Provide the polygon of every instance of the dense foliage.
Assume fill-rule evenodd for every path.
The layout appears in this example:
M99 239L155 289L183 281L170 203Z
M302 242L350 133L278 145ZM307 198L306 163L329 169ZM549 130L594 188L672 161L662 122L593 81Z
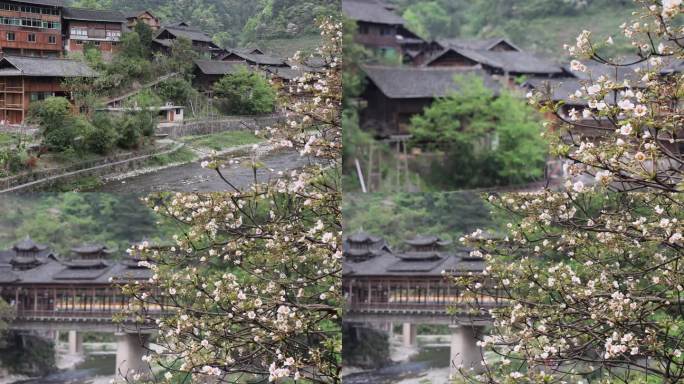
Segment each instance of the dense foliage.
M41 127L42 143L49 151L82 154L91 153L105 155L109 153L117 146L124 149L137 149L143 144L144 139L152 136L157 125L155 114L146 109L147 105L143 104L138 107L131 107L132 111L118 117L109 115L105 113L94 113L90 120L87 115L76 115L72 113L70 101L62 97L51 97L39 102L32 103L29 112L29 120Z
M341 139L340 120L341 98L340 56L341 52L341 25L329 18L319 24L324 42L317 52L326 64L324 71L305 74L283 87L280 97L287 112L287 122L268 128L264 134L275 148L291 148L316 161L277 180L261 180L256 172L260 165L257 157L250 162L255 175L254 186L243 189L236 188L222 171L220 159L204 162L202 166L216 170L231 192L204 194L165 194L150 196L146 200L156 211L181 225L172 248L151 250L144 243L132 251L146 259L139 264L150 266L155 273L147 284L125 285L125 292L135 297L131 310L141 320L153 321L154 312L161 309L164 315L156 321L160 335L157 341L163 348L144 357L161 371L126 373L128 380L138 380L159 374L154 382L209 381L240 383L247 381L338 383L341 366L341 193L339 186ZM294 60L306 60L298 55Z
M398 12L404 16L410 29L427 39L436 39L463 36L480 37L506 36L523 47L548 53L562 54L560 46L584 28L601 28L602 32L613 31L634 8L631 0L442 0L388 0L399 7ZM629 46L625 41L616 41L615 49L625 53Z
M134 242L150 239L164 239L173 226L163 221L158 225L159 218L142 204L136 196L87 193L64 193L62 194L39 194L15 196L6 196L0 199L0 209L3 213L0 219L0 250L8 249L17 242L28 236L40 243L48 245L61 255L68 256L72 247L85 243L101 243L120 251L119 256Z
M231 115L252 115L270 113L274 111L277 94L263 74L250 70L246 67L241 67L234 73L225 76L214 85L213 90L215 95L218 99L218 107L223 113Z
M477 366L475 373L462 366L466 381L486 383L555 383L580 382L621 383L681 383L684 379L684 315L682 309L684 238L684 209L681 152L673 146L681 132L682 105L679 101L683 73L664 75L660 72L669 59L682 59L684 50L679 43L684 10L681 0L637 1L641 8L622 28L622 34L632 41L646 67L638 70L638 76L616 78L617 67L625 64L606 53L607 38L584 30L567 49L575 58L571 67L588 75L573 97L581 107L564 112L544 91L530 94L530 102L558 119L556 128L548 133L553 152L566 160L567 181L561 191L546 190L529 194L492 195L489 200L508 217L506 237L488 238L479 230L462 239L474 249L470 256L483 258L488 266L482 275L455 278L473 302L476 313L486 312L479 297L490 303L497 299L503 305L490 311L493 316L492 333L479 344L498 357L485 360L486 367ZM578 133L582 128L600 121L603 127L600 134L590 138ZM597 75L579 60L591 59L607 67L604 76Z
M492 90L486 88L481 77L456 77L459 91L436 101L421 114L412 118L410 130L413 136L414 145L433 150L444 151L445 159L435 160L431 172L424 176L426 181L443 189L487 187L498 185L512 185L542 179L546 157L544 141L541 137L542 125L537 113L520 97L504 89L495 96Z
M339 13L339 1L323 0L307 0L303 1L287 0L264 0L254 1L232 0L175 0L171 1L153 0L74 0L70 3L78 6L108 9L131 10L149 9L165 22L185 21L208 32L219 46L233 47L242 44L255 44L264 39L288 37L297 37L308 34L315 34L314 22L318 17Z
M3 335L4 339L0 348L0 364L14 374L34 376L42 376L57 370L56 365L56 357L54 345L51 341L39 336L17 331L10 331Z
M343 213L344 233L351 234L361 230L376 236L382 236L391 246L402 247L404 240L421 235L439 236L444 239L456 240L461 236L478 228L496 229L497 225L489 213L489 209L477 193L408 193L386 194L345 194Z

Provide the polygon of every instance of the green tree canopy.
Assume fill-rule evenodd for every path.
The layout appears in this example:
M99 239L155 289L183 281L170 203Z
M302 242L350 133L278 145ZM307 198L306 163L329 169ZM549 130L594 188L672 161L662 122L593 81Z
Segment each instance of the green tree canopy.
M242 67L236 73L224 76L221 80L214 85L214 90L215 94L219 99L219 107L224 113L231 114L241 114L248 115L268 113L273 112L276 101L276 92L271 86L266 78L261 74L250 70L246 67Z
M439 168L428 177L428 182L445 187L484 187L502 185L518 184L538 179L542 176L546 153L544 142L540 136L542 125L537 112L527 105L523 99L506 90L502 90L495 96L493 91L487 88L481 78L472 76L455 78L459 91L435 102L420 115L413 117L410 129L414 137L414 145L444 151L447 158L445 166L433 165Z

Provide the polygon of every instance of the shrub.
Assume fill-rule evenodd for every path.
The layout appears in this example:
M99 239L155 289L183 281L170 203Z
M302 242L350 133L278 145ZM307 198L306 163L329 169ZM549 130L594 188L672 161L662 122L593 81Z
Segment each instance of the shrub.
M214 91L219 100L218 107L223 113L230 114L253 115L273 112L276 102L276 93L264 76L259 73L253 72L243 66L234 74L227 75L214 85Z
M145 137L150 137L154 135L157 123L155 114L148 111L138 111L124 117L119 124L121 131L117 143L119 147L126 149L138 148L143 142Z
M86 147L89 151L100 154L107 154L115 147L118 137L118 133L116 130L113 120L107 115L103 113L98 113L93 117L92 124L94 128L87 133L84 138Z
M158 95L165 101L170 101L178 105L188 105L191 98L196 92L193 88L190 82L182 78L171 78L159 84L157 88Z
M69 123L72 118L70 110L71 105L67 99L62 97L50 97L40 102L33 103L29 110L29 121L38 124L41 128L41 132L45 145L52 150L62 151L71 146L75 137L75 133Z
M142 142L142 132L139 126L133 117L134 116L127 116L120 120L120 135L117 141L118 146L125 149L129 149L138 148Z

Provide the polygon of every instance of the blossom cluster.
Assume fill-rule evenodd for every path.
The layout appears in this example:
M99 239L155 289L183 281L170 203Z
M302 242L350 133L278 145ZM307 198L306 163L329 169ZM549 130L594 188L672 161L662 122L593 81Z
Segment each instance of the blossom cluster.
M141 265L151 268L153 275L145 284L132 284L123 288L134 299L130 311L144 324L155 322L159 332L157 341L164 349L146 355L146 361L162 368L161 381L172 382L186 378L224 382L303 380L314 383L339 382L341 342L341 240L339 174L341 84L340 80L341 26L331 18L321 21L323 43L316 56L325 63L320 71L307 73L282 88L282 98L287 110L287 123L265 131L273 146L284 146L298 150L302 156L311 156L320 160L306 167L289 172L276 180L256 181L249 189L207 194L162 194L149 196L145 200L158 214L178 224L179 230L172 243L162 249L144 244L130 251L141 256ZM223 177L217 161L206 163Z
M590 31L583 31L568 52L575 56L570 69L583 75L579 86L566 103L553 101L547 89L528 94L531 103L555 115L547 135L554 153L564 160L565 182L556 190L488 196L495 212L510 221L492 235L477 230L461 240L485 259L486 266L482 273L452 278L472 300L474 308L486 308L480 300L501 304L488 311L492 321L491 333L478 344L487 350L484 372L463 375L472 382L503 383L630 382L684 382L684 349L682 300L684 296L684 268L681 262L684 251L684 161L681 150L682 105L679 101L684 74L667 70L668 65L684 56L684 47L680 45L682 1L636 1L643 5L634 21L621 25L624 37L630 40L639 57L633 62L622 62L606 58L603 48L614 43L612 38L597 43Z

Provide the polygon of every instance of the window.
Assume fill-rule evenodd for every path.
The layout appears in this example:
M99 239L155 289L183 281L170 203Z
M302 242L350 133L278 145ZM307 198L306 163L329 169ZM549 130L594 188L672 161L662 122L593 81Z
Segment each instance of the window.
M360 34L367 34L369 33L369 29L368 25L364 24L360 24L358 30Z
M27 37L28 42L35 43L36 41L36 35L34 33L30 33L29 35L28 33L28 39Z
M83 41L81 40L76 40L73 42L77 45L83 45Z
M51 44L56 44L56 40L57 40L55 35L49 35L48 38L48 43Z
M381 35L385 36L390 35L392 35L394 31L393 28L387 27L381 27Z
M54 92L31 92L30 95L30 100L34 102L44 100L49 97L53 97L55 96Z
M16 37L15 32L7 32L6 37L8 41L15 41L16 39Z
M87 28L83 28L75 27L73 28L71 28L71 36L80 37L86 37L88 36L88 32Z
M99 47L100 45L100 41L96 41L95 40L94 45Z
M106 35L107 39L112 40L118 40L121 36L121 32L119 31L108 31L110 30L106 31Z

